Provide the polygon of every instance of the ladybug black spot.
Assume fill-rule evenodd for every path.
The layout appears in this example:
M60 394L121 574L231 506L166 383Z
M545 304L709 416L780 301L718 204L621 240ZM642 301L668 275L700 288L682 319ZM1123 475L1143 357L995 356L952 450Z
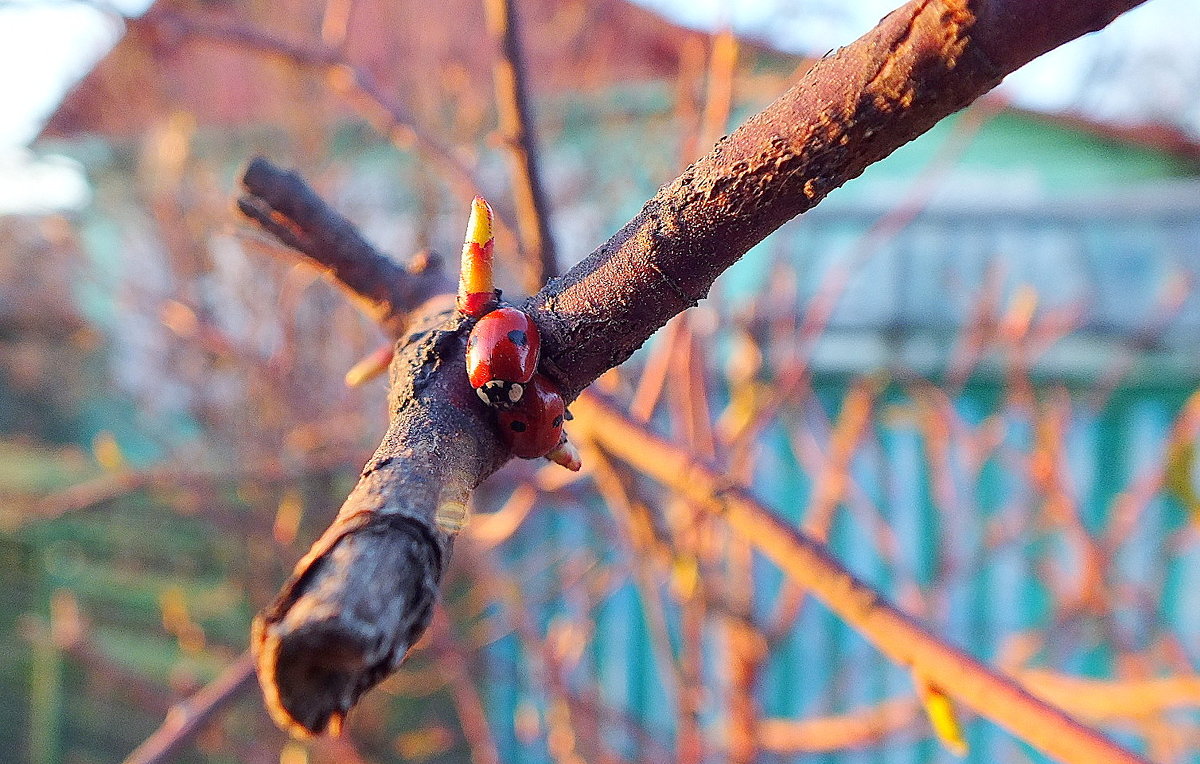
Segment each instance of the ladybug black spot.
M559 414L553 421L553 427L561 427L563 423L564 419L563 415Z
M515 420L510 423L510 429L516 432L526 432L527 426L525 422L519 420Z
M507 337L515 344L520 347L525 347L528 343L526 332L522 330L513 330L507 333Z

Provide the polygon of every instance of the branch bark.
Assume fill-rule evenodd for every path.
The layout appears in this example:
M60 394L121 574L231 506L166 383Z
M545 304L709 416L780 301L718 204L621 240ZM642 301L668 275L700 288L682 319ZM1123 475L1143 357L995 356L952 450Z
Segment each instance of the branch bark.
M280 170L262 158L251 161L241 180L247 192L238 201L239 210L284 244L305 255L309 262L327 273L355 300L394 337L399 337L408 316L428 300L453 290L453 281L445 274L439 257L428 253L413 260L407 268L379 252L364 239L353 224L331 208L295 173Z
M789 91L741 126L646 203L637 217L558 281L553 281L526 306L542 328L543 353L558 366L557 382L572 398L605 371L621 363L669 318L702 300L716 277L780 225L817 204L828 193L995 86L1007 74L1046 51L1102 26L1143 0L1107 0L1092 3L1022 0L913 0L887 16L870 33L816 63Z
M658 192L629 224L566 275L549 283L525 306L542 327L543 368L572 399L604 371L622 362L670 317L701 300L716 276L775 228L818 202L825 194L991 88L1007 73L1048 49L1101 26L1141 0L1108 0L1085 4L1062 0L914 0L885 18L874 31L815 65L799 83ZM330 528L299 564L277 601L256 620L254 645L263 692L277 721L298 733L318 733L337 723L359 696L393 669L428 624L439 580L464 517L467 493L509 458L466 380L463 359L467 323L445 303L379 295L378 287L410 276L377 264L373 277L349 287L374 301L386 326L412 326L399 341L390 374L390 424L386 436ZM352 256L341 237L314 235L304 254L341 275L336 263L347 257L375 262L366 250ZM272 214L251 215L288 244L290 228L271 227ZM262 185L265 165L257 162L247 174L247 187ZM1094 744L1108 756L1090 761L1139 761ZM1060 751L1063 743L1034 736L1047 750ZM1010 723L1019 730L1036 721L1022 716ZM264 207L269 211L285 204L279 198ZM954 680L938 683L952 692Z
M298 565L276 602L256 619L253 640L264 697L275 721L299 734L325 731L331 722L336 726L360 695L394 670L429 623L441 576L449 560L454 536L462 527L469 492L508 457L476 395L466 383L464 317L453 310L453 295L446 295L445 309L417 318L407 337L399 343L390 371L390 429L331 526Z

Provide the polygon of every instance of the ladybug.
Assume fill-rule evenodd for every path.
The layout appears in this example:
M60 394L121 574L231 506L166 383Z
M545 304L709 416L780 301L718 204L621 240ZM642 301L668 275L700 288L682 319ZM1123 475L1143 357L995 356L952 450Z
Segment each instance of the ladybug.
M581 464L579 454L566 438L563 428L564 422L568 417L564 401L557 387L545 377L539 374L533 374L526 385L524 394L516 405L497 413L497 422L500 435L514 455L527 459L545 457L573 471L579 471Z
M540 334L536 323L525 313L515 308L505 307L490 312L480 318L469 334L466 355L466 367L469 381L485 404L500 408L509 408L521 401L528 385L536 372L540 351Z

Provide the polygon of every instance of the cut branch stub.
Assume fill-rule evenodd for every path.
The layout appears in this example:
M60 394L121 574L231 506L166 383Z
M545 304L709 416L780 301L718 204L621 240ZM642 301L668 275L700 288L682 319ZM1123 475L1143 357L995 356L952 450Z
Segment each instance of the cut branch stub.
M261 686L274 720L297 735L333 730L360 695L393 671L429 623L441 575L449 561L454 533L461 527L470 490L507 459L484 409L467 383L463 359L466 321L457 311L433 312L400 344L391 367L390 424L387 434L330 528L299 563L274 604L256 618L253 640Z

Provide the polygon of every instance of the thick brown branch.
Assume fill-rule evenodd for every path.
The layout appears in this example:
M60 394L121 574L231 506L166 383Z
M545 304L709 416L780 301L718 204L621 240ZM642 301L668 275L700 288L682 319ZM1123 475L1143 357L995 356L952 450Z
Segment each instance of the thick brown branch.
M465 381L465 319L451 310L424 315L401 345L391 367L390 427L332 525L297 566L275 603L256 619L253 642L264 696L275 720L297 733L320 732L347 712L361 694L394 670L429 623L440 578L449 560L453 538L463 522L468 492L507 458L480 403Z
M913 0L886 17L869 34L817 63L793 88L726 138L648 201L637 217L562 278L546 286L527 306L543 328L543 350L558 367L558 381L571 396L627 357L672 316L703 299L715 278L773 230L818 203L826 194L995 86L1006 74L1057 45L1098 28L1143 0L1108 0L1090 3L1022 0Z

